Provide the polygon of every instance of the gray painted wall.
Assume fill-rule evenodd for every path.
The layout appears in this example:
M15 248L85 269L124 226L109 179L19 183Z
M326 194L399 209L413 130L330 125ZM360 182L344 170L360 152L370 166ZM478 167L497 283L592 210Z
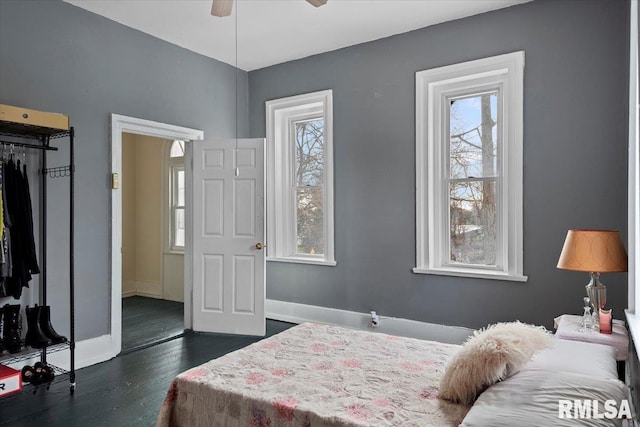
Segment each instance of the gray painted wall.
M270 263L267 269L267 294L269 298L358 311L377 310L381 314L439 323L477 327L492 321L514 319L551 325L552 317L563 312L578 312L588 275L554 269L568 227L616 227L626 234L627 1L538 1L481 15L249 73L239 73L240 137L248 134L245 118L249 113L251 136L264 136L264 100L329 88L334 90L336 192L336 268ZM76 232L77 338L84 339L109 333L110 265L109 113L115 113L202 129L207 137L234 136L235 69L58 1L0 1L0 103L69 114L77 132ZM526 51L525 90L525 272L530 278L526 284L411 274L415 259L414 188L414 81L415 71L522 49ZM68 332L62 321L66 307L66 249L67 182L50 180L50 301L54 308L54 322L62 333ZM626 274L604 274L612 307L619 318L626 303ZM66 150L51 155L51 165L68 163Z
M110 114L114 113L205 130L205 138L235 136L235 68L162 41L60 1L2 1L0 5L0 103L68 114L76 131L76 274L76 310L77 340L108 334L110 322L110 191L109 184L110 162ZM49 296L56 328L62 333L68 333L65 314L67 310L68 180L50 180L49 197ZM238 71L240 136L247 135L247 73ZM64 149L50 156L50 165L68 165L68 151ZM0 299L0 304L13 303L10 299Z
M568 228L614 228L626 235L627 163L628 1L539 1L446 23L384 39L259 70L249 73L250 136L265 136L265 100L325 89L334 90L335 210L337 267L267 263L267 298L363 312L376 309L379 314L445 324L479 327L491 322L517 319L551 326L553 317L563 313L580 314L587 274L557 270L555 266ZM415 71L519 50L526 51L524 123L524 268L529 282L522 283L411 274L415 261L415 112ZM602 280L609 288L609 304L619 319L626 305L626 274L604 274Z

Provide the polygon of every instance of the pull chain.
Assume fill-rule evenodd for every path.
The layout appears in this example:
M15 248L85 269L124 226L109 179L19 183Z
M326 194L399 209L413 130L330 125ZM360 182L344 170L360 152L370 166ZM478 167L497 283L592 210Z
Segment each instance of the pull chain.
M240 2L238 1L235 8L235 68L234 72L235 78L235 139L234 160L236 164L235 173L236 177L240 176L240 171L238 166L237 168L238 142L238 18L239 12Z

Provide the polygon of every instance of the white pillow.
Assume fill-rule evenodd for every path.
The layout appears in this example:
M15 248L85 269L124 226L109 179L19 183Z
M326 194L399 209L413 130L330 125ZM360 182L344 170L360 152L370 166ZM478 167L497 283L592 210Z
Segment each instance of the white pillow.
M555 371L569 372L581 374L587 373L594 378L607 379L618 379L616 360L616 349L610 346L562 339L556 338L552 347L535 353L529 363L525 365L521 371L532 370Z
M516 322L511 323L500 323L490 326L483 330L477 331L466 342L461 349L448 363L440 383L439 397L456 403L471 404L485 388L519 371L530 359L536 351L552 346L553 336L542 327Z
M618 419L598 418L573 419L565 418L566 412L560 418L561 404L570 402L598 401L599 415L605 414L605 400L615 400L617 409L621 408L621 401L627 398L625 385L620 380L594 378L589 375L584 375L559 371L523 371L501 382L490 387L480 395L459 427L488 427L539 426L572 427L581 426L590 427L621 426L622 420ZM569 414L574 415L573 408L569 408Z

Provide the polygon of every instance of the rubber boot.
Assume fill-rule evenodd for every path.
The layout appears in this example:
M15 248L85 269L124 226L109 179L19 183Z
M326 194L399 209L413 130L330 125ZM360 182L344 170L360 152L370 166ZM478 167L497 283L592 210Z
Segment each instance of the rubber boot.
M58 334L53 327L51 323L50 310L50 306L40 306L41 310L39 320L40 327L43 333L53 344L57 344L66 342L67 338Z
M36 305L34 308L26 307L26 311L28 327L25 342L26 345L38 349L43 348L51 344L51 342L43 332L40 326L39 320L41 316L41 311L42 307Z
M16 353L22 350L22 346L20 331L20 305L14 305L6 304L3 308L3 346L11 353Z

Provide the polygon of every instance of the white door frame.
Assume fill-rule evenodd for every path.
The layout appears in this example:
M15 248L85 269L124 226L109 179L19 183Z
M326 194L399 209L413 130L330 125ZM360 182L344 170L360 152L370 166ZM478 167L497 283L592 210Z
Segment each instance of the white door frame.
M111 114L111 172L119 177L122 177L122 132L173 140L199 140L204 138L204 131L115 114ZM114 356L120 353L122 348L122 198L121 188L111 190L111 335L111 342L112 352ZM184 327L188 329L192 328L192 308L191 293L192 288L191 265L185 263ZM190 158L191 148L188 142L185 146L185 170L188 177L191 167ZM190 237L187 231L185 245L185 260L186 262L190 245ZM187 198L185 208L187 213L191 210L189 197Z

